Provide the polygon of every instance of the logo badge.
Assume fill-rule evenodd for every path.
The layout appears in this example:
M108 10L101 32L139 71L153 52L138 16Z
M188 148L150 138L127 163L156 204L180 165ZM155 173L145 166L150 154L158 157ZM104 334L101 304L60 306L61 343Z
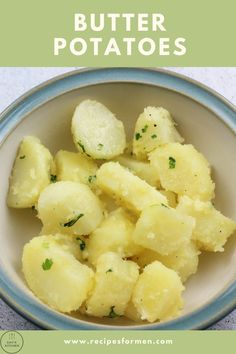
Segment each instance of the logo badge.
M1 336L0 341L1 348L7 353L11 354L18 353L22 348L24 344L24 341L22 336L19 332L15 331L7 331Z

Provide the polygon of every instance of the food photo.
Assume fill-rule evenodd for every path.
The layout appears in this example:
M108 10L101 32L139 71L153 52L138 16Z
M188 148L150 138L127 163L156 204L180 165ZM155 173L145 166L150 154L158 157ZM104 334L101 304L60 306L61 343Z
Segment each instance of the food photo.
M236 173L235 155L236 147L236 95L224 97L223 89L227 84L224 72L232 78L232 84L236 84L236 69L218 68L218 82L212 68L167 69L121 68L56 69L24 69L25 80L37 73L38 80L18 91L14 101L9 99L9 106L0 114L0 160L1 164L0 225L1 251L0 264L1 328L7 329L4 318L14 315L14 329L113 330L157 330L236 329L236 284L236 191L235 187ZM1 87L2 92L8 76L13 78L15 68L7 68ZM218 84L223 86L220 94L212 88Z

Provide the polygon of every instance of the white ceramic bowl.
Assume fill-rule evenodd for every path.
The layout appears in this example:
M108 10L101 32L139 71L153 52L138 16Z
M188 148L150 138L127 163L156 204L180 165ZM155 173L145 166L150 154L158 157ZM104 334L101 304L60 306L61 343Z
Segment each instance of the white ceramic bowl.
M73 72L49 81L31 91L13 104L1 115L0 128L0 155L1 177L0 210L0 243L1 247L0 266L0 284L2 297L18 311L44 328L73 329L127 328L148 329L183 329L204 328L226 314L236 306L236 238L231 236L224 253L206 253L201 256L199 270L186 284L185 299L185 307L182 316L174 320L158 324L137 324L122 318L114 320L104 319L92 319L76 314L72 316L61 314L52 310L35 298L25 284L21 270L21 258L23 245L40 231L40 223L33 215L32 210L9 210L6 205L6 197L8 186L8 180L19 143L23 137L29 134L38 136L53 154L59 149L75 150L71 137L70 124L74 108L82 100L88 98L95 99L105 104L124 122L129 139L132 135L133 127L139 113L148 105L161 105L171 112L178 123L181 134L206 156L213 168L213 177L216 183L216 207L226 215L236 220L236 166L235 162L236 142L236 114L235 107L207 88L181 76L164 71L126 68L113 68L109 69L98 69Z

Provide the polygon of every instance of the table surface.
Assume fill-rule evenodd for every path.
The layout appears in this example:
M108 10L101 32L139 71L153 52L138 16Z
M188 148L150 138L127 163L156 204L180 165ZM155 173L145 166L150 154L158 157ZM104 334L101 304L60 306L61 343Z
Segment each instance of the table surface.
M0 67L0 112L23 93L42 82L55 76L79 68L12 68ZM170 70L180 73L197 80L205 84L214 89L230 101L236 105L236 68L167 68ZM39 328L18 314L0 299L0 329L6 330L10 329L23 330L37 330ZM236 330L236 310L223 319L209 328L212 330Z

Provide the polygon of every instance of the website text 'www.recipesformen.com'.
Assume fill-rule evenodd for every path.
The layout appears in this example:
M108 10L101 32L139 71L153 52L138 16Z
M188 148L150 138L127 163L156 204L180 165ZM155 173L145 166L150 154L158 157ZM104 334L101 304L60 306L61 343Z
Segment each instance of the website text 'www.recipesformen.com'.
M67 345L95 345L93 344L105 346L118 345L170 345L174 344L173 339L130 339L123 337L122 338L116 339L105 338L93 339L64 339L64 344Z

